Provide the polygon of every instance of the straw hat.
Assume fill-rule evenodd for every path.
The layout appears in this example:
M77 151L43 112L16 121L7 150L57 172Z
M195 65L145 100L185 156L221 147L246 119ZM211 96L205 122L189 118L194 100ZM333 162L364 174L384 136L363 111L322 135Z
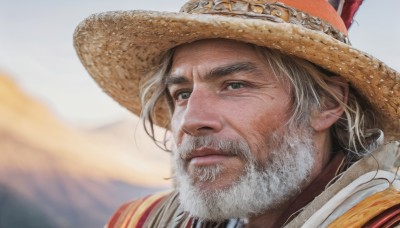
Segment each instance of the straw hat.
M347 37L347 30L339 16L326 0L281 0L277 2L273 0L191 0L184 5L179 13L146 11L120 11L95 14L83 21L77 28L74 35L74 44L81 61L95 81L116 101L137 115L141 114L141 107L139 95L139 86L141 79L157 65L162 55L170 49L178 45L202 39L225 38L246 42L279 50L284 53L302 58L314 63L345 78L373 108L375 112L381 115L389 123L392 130L398 132L400 128L400 74L373 57L350 46ZM158 125L169 118L166 104L159 104L156 111Z

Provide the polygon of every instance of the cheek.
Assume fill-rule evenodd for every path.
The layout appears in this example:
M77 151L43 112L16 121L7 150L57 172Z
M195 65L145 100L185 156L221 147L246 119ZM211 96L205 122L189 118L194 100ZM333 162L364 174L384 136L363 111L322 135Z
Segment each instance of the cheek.
M264 133L273 132L284 127L288 121L289 112L288 106L280 104L276 104L278 105L266 106L265 106L257 110L252 119L252 123L251 123L253 127L257 132Z
M287 121L286 114L285 112L281 113L277 113L271 112L273 113L267 112L269 113L264 113L264 115L259 115L253 119L253 120L250 124L252 125L255 132L259 132L259 134L266 134L271 133L283 128L285 125Z
M177 117L174 113L171 119L171 130L174 136L176 135L174 134L178 131L179 127L179 122Z
M243 111L241 116L236 115L236 119L238 124L235 125L235 131L239 133L249 144L254 154L258 159L265 160L268 156L271 149L275 147L273 137L275 135L282 135L286 129L286 124L288 120L289 113L286 105L284 106L280 105L260 105L249 108L248 106L247 111Z
M180 138L182 134L180 128L181 128L182 116L183 116L182 114L183 112L178 108L179 109L175 109L174 113L172 114L171 121L171 131L174 139L176 143L178 143Z

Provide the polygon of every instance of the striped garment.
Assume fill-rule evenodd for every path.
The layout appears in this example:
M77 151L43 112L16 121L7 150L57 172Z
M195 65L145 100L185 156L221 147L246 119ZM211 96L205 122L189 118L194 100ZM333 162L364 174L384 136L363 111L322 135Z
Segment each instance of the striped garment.
M218 223L202 221L191 217L180 209L177 197L177 193L169 192L165 192L146 197L123 205L119 208L105 227L108 228L128 228L155 227L159 228L166 227L196 228L211 227L220 227L235 228L244 227L244 221L237 219L231 219L224 222ZM326 227L364 227L368 228L381 227L394 227L400 226L400 191L392 187L366 198L360 202Z
M164 227L174 227L187 228L192 227L196 228L209 227L227 227L232 228L243 227L243 221L239 219L231 219L220 223L201 221L190 216L179 207L179 203L178 194L175 192L163 192L157 194L145 197L122 205L115 213L105 227L108 228L130 228L151 227L155 227L159 228Z
M166 227L194 228L213 227L220 227L235 228L244 227L244 221L237 219L231 219L224 222L218 223L202 221L191 217L180 209L177 197L177 193L171 192L165 192L145 197L141 199L125 204L119 208L105 227L108 228L128 228L155 227L159 228ZM333 222L326 227L364 227L368 228L383 227L396 227L400 225L400 191L392 187L366 198L353 207Z

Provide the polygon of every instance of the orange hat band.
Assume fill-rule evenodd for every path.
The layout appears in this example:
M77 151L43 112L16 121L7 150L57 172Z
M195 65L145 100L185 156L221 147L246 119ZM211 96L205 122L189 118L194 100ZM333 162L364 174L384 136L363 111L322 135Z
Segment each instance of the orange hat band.
M181 8L181 12L184 12L194 14L209 14L222 15L234 17L250 18L266 20L278 23L289 23L299 25L311 30L320 31L340 41L348 44L347 31L344 27L344 32L342 32L330 23L317 17L310 15L310 14L288 6L279 2L261 4L261 1L228 0L194 0L187 3ZM332 7L327 2L328 9L333 10L334 14L333 17L338 16Z

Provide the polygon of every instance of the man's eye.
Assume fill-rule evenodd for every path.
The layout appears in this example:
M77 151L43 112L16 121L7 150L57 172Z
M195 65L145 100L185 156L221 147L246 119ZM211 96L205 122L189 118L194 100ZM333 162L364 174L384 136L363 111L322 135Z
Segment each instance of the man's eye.
M234 90L242 88L245 86L243 83L237 82L232 82L234 83L229 83L227 87L228 90Z
M191 92L179 92L178 94L177 92L176 99L179 100L184 100L189 99Z

